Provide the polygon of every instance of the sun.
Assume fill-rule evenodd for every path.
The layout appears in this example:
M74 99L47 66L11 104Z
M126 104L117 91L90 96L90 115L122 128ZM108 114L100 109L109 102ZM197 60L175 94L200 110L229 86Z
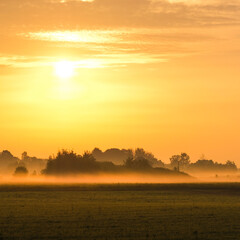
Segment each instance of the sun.
M75 67L73 63L69 61L62 61L55 63L54 68L55 66L55 71L56 75L60 78L65 79L72 77L74 74L74 69Z

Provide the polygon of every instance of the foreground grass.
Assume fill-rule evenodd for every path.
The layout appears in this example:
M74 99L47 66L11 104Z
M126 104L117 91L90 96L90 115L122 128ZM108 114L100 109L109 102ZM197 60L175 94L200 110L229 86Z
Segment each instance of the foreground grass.
M178 240L197 239L236 240L240 239L240 184L139 184L89 185L0 185L0 239L18 240L42 239L75 239L92 240L97 239L101 240L128 239L161 239Z

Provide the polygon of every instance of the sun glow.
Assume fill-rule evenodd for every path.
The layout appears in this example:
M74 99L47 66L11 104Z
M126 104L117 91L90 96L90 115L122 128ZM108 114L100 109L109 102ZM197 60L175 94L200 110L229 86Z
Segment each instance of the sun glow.
M63 61L55 63L55 72L57 76L63 79L66 79L72 77L74 74L74 69L75 67L73 63L69 61Z

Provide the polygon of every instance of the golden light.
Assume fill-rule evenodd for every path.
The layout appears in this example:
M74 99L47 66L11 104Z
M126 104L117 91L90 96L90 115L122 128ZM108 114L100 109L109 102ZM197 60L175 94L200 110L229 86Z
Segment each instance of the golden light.
M69 78L73 76L74 74L74 67L75 69L74 63L73 63L69 61L60 61L62 62L57 62L54 67L55 67L55 72L57 76L63 79Z

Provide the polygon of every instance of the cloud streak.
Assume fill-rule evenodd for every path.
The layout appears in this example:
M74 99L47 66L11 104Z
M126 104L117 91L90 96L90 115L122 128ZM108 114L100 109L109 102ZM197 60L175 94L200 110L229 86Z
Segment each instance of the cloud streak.
M25 27L33 29L39 27L46 30L52 28L60 27L65 29L72 28L105 28L128 27L140 28L149 27L153 28L166 27L186 27L209 26L232 24L236 25L240 23L240 5L239 1L228 1L224 0L210 1L186 1L144 0L96 0L91 2L75 1L67 1L63 4L61 1L33 0L14 0L10 1L2 0L0 4L1 8L0 13L1 25L5 26L8 25L12 26Z
M1 0L0 5L0 25L2 32L0 55L13 55L31 58L45 57L54 58L54 54L65 51L74 57L90 59L106 58L107 66L111 58L114 63L122 66L131 62L142 63L157 62L167 61L172 58L207 51L206 45L214 41L220 43L222 39L228 37L223 35L223 30L230 27L238 27L240 22L240 2L232 0L228 1L224 0L168 0L97 0L93 1L59 0ZM131 60L127 61L122 57L115 57L119 55ZM235 37L231 31L231 40ZM216 30L212 35L212 28Z

